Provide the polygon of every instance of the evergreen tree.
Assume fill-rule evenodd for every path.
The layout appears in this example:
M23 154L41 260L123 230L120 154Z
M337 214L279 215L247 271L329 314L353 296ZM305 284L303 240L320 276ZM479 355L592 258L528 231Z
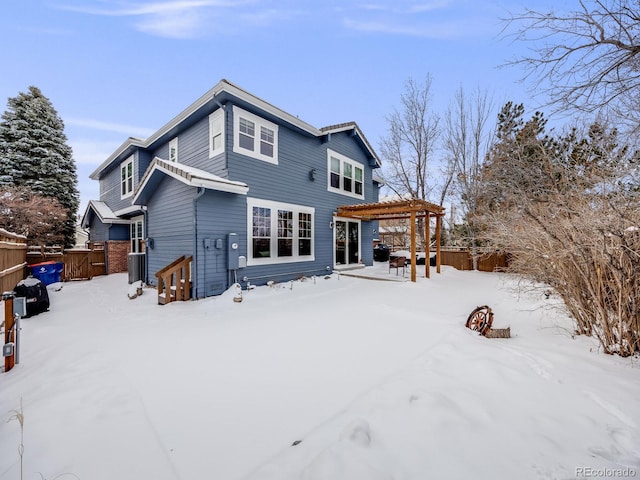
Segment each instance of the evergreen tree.
M37 87L31 86L28 93L21 93L8 100L8 109L3 114L0 121L0 184L30 188L35 194L45 197L53 197L65 208L68 218L60 228L65 240L65 247L74 245L76 216L79 204L76 167L64 130L64 124L51 103Z

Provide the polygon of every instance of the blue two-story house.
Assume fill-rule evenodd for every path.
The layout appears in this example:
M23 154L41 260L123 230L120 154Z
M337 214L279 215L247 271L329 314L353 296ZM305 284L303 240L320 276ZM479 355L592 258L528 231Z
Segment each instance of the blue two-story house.
M199 298L220 294L237 281L260 285L272 280L278 282L354 266L373 264L372 244L378 223L337 217L338 206L378 202L378 184L373 171L380 167L380 160L356 123L346 123L317 129L224 79L147 139L129 138L90 175L100 182L100 201L90 201L81 223L89 230L91 241L126 241L127 251L145 254L146 260L141 279L152 285L157 281L154 274L181 256L190 257L191 297Z

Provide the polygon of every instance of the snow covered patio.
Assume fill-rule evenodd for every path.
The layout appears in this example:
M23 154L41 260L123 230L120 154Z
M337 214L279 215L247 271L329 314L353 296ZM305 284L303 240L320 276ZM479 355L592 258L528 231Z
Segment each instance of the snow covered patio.
M458 271L444 266L441 274L414 283L384 282L334 275L245 291L242 303L233 303L232 292L204 300L159 306L153 289L130 301L126 273L96 278L89 282L66 283L60 292L50 291L51 311L23 321L21 363L0 378L0 479L20 479L20 424L9 419L22 402L24 410L24 478L52 478L68 472L83 480L122 479L318 480L580 478L599 472L619 477L624 472L640 475L640 370L639 360L601 355L594 339L571 337L571 323L540 293L517 292L517 280L503 274ZM495 313L494 328L510 326L513 339L486 339L463 327L468 314L479 305L489 304Z

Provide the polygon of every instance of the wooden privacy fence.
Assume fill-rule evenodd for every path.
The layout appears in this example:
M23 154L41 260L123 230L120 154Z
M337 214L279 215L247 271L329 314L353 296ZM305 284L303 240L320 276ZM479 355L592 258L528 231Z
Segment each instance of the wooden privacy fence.
M473 270L473 265L472 258L469 251L465 250L451 250L441 249L441 264L444 265L452 266L458 270Z
M25 275L25 267L27 266L26 255L27 250L26 237L9 232L0 228L0 292L11 291L19 281L23 279Z
M87 248L76 248L67 250L63 250L59 247L30 247L27 253L27 261L28 265L33 265L38 263L51 261L64 263L64 267L61 278L62 281L89 279L97 276L106 274L105 247L103 242L90 242Z
M442 265L448 265L460 270L473 270L473 259L470 250L453 250L443 248L441 252L442 257L441 261ZM486 272L502 271L506 269L509 261L508 254L499 252L482 253L478 258L478 270Z
M502 252L491 252L493 253L482 254L478 259L478 270L486 272L505 271L508 266L509 262L509 254Z

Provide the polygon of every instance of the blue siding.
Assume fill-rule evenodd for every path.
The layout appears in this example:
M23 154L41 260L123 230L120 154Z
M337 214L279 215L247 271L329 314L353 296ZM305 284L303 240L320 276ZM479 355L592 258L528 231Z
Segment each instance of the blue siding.
M209 158L209 117L207 116L188 128L178 134L178 159L179 163L201 169L225 178L227 175L224 155L218 155L213 158ZM153 151L151 157L157 156L162 159L169 160L169 141ZM229 133L229 126L224 130L228 139Z
M89 241L104 241L109 240L109 225L101 223L98 217L94 215L90 222L89 227Z
M151 163L153 159L151 152L140 150L138 150L137 155L137 166L134 172L137 174L136 179L137 179L135 185L138 186L147 169Z
M109 228L108 240L119 240L117 241L126 240L130 240L130 226L127 224L112 224Z
M232 152L232 145L227 143L227 153L229 157L229 179L243 181L249 185L249 196L257 198L315 207L314 227L315 237L315 261L296 264L279 264L264 266L252 266L247 269L247 277L259 277L272 275L284 278L288 272L293 279L297 275L293 272L325 272L327 266L333 267L334 263L333 231L329 225L338 206L374 202L378 200L378 190L374 185L372 178L372 169L368 159L355 138L348 132L333 134L329 142L323 143L321 139L302 135L280 124L279 131L279 163L276 165ZM364 165L364 200L328 191L328 175L327 148L336 151ZM373 240L377 233L377 222L361 222L360 230L361 242L360 257L365 264L373 265ZM309 179L309 172L314 167L316 171L314 182ZM232 142L233 135L227 141Z
M121 177L120 166L123 161L130 157L126 157L114 163L109 170L101 175L100 180L100 200L105 202L114 212L132 205L133 195L123 199L121 197ZM137 187L143 174L150 162L149 155L143 152L136 152L134 155L134 192Z
M197 223L196 256L198 263L196 289L196 298L220 294L230 286L235 280L227 268L227 238L229 233L236 233L240 254L246 256L247 246L246 223L246 196L208 190L197 201L196 207ZM216 242L219 238L223 244L221 249L216 248ZM209 240L209 247L205 249L205 239ZM238 273L240 279L242 274Z
M194 188L168 176L161 181L147 205L146 236L153 239L154 249L147 249L148 282L156 284L155 273L182 255L193 255L194 297L198 298L223 293L237 277L238 281L246 276L255 284L263 284L270 280L284 281L306 275L323 274L334 265L334 232L330 226L338 206L378 201L378 189L372 178L372 164L360 141L348 131L332 134L328 141L279 123L278 134L278 166L233 152L233 103L227 103L225 110L225 153L209 159L209 116L205 115L178 132L178 162L249 185L249 197L310 207L314 207L314 260L247 267L232 273L227 268L227 235L236 232L240 255L248 256L247 196ZM364 200L328 191L328 148L364 165ZM133 198L120 199L120 159L101 175L101 199L114 211L130 206ZM155 156L168 160L168 146L173 137L167 136L166 141L148 150L138 149L134 155L134 175L136 188ZM360 222L361 247L358 256L367 265L373 264L372 243L377 234L378 222ZM91 240L129 239L128 225L102 225L94 219L91 225ZM242 108L257 114L250 105L242 104ZM222 249L215 248L216 239L222 239ZM315 168L315 180L310 180L309 172ZM204 239L209 239L209 248L205 247ZM267 118L273 123L279 119Z
M147 249L148 275L148 280L150 284L156 285L155 273L182 255L188 256L193 254L194 236L193 209L193 202L197 189L185 185L177 180L167 177L160 184L154 196L148 204L146 233L148 238L152 238L154 243L154 249Z
M89 238L92 241L124 240L129 240L129 224L105 224L100 222L99 218L94 216L90 223Z

